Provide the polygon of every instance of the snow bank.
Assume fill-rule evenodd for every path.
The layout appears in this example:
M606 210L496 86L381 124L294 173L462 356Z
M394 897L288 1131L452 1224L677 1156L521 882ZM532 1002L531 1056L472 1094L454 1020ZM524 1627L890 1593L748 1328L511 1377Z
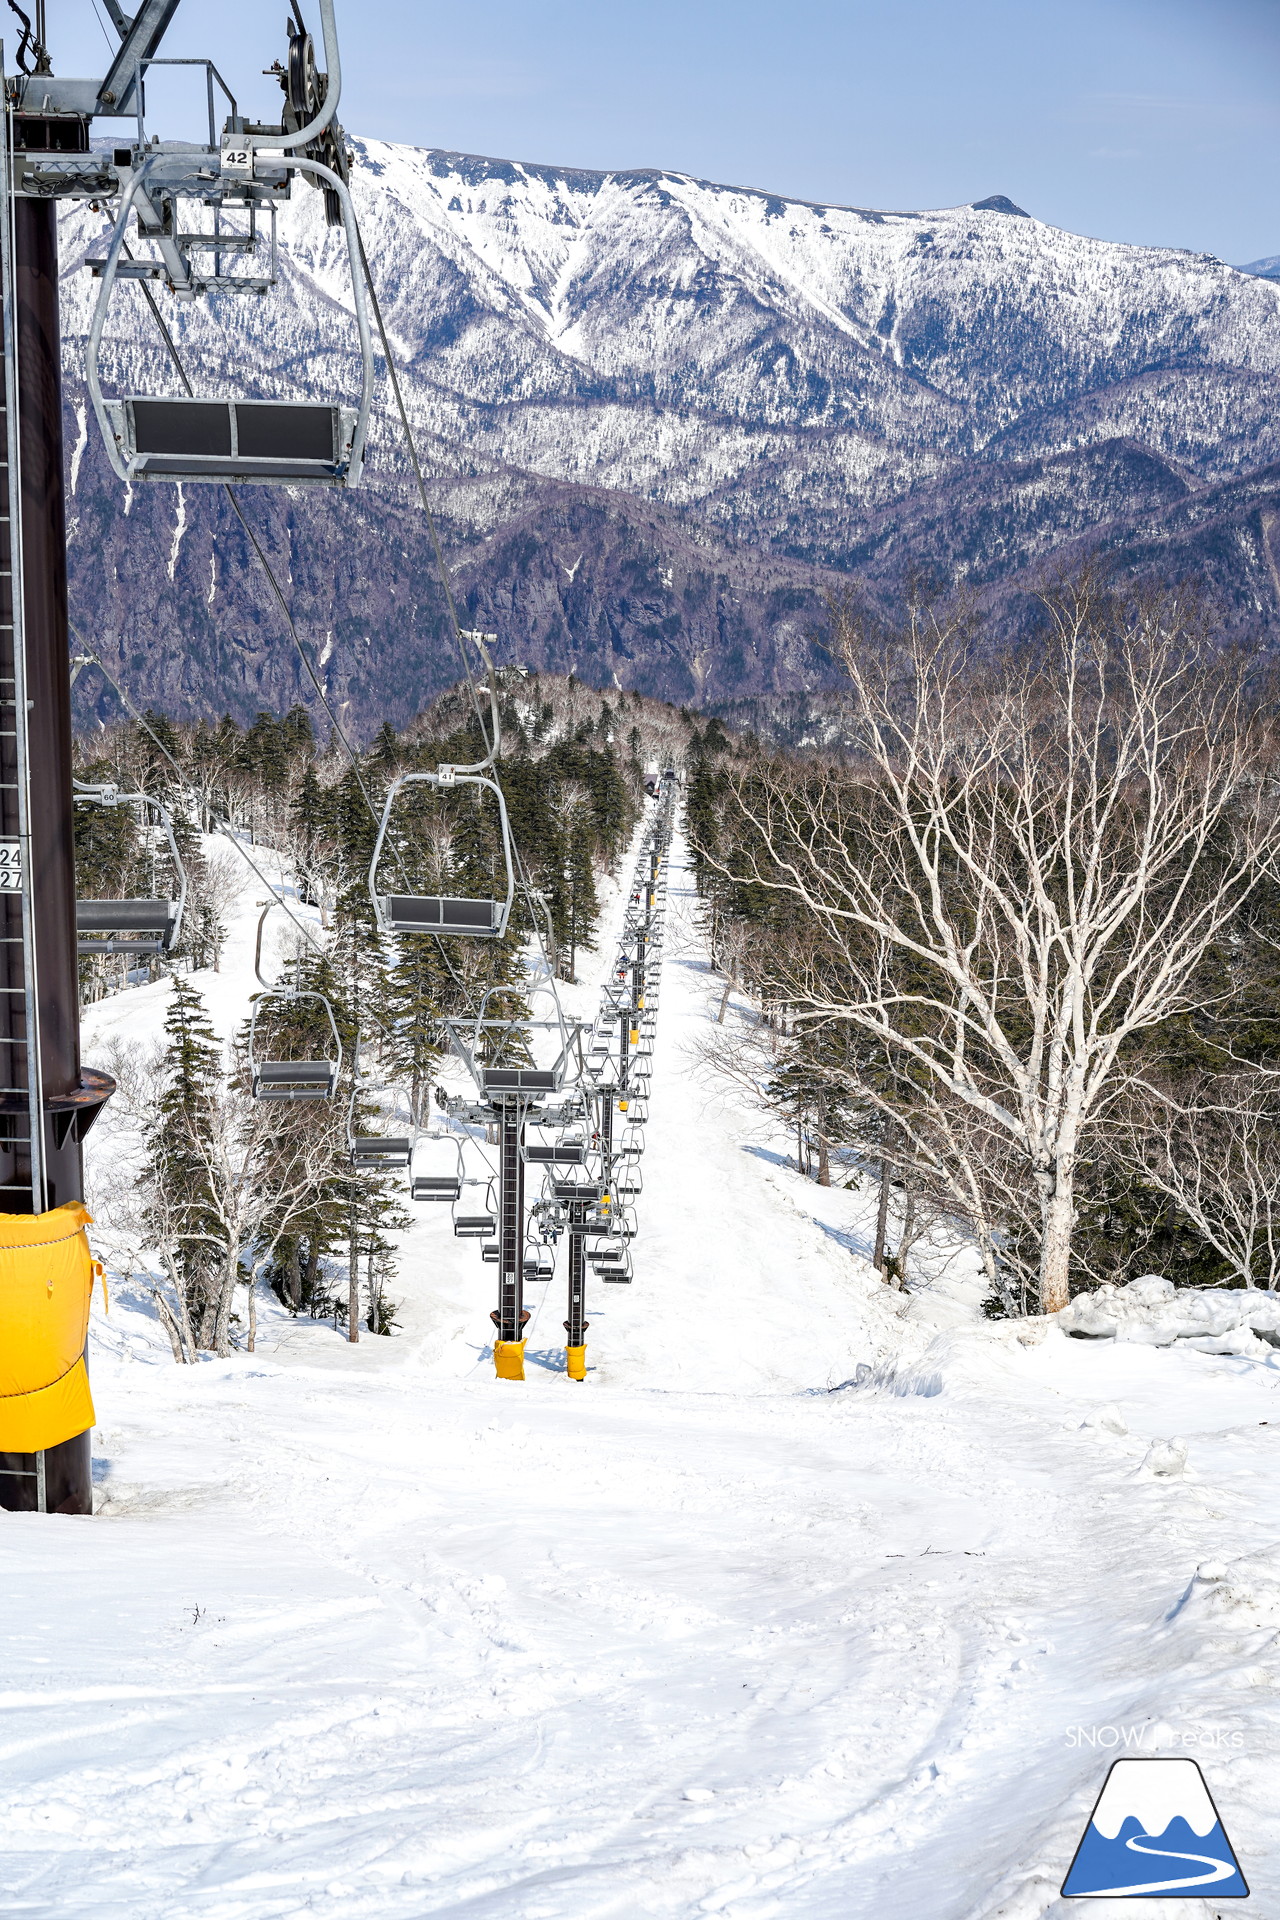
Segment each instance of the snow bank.
M1055 1317L1063 1332L1084 1338L1112 1340L1159 1347L1182 1345L1202 1352L1263 1358L1280 1343L1280 1295L1256 1289L1177 1289L1172 1282L1158 1275L1145 1275L1121 1287L1106 1283L1091 1294L1079 1296Z

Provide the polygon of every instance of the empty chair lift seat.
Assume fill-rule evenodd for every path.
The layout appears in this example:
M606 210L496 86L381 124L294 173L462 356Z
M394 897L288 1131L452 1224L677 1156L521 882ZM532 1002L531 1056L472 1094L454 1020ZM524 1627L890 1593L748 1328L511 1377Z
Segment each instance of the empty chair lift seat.
M544 1093L558 1091L561 1078L555 1069L494 1067L483 1069L483 1091L487 1098L495 1094Z
M278 1062L264 1061L254 1067L252 1078L252 1097L262 1100L296 1100L330 1098L336 1089L337 1064L327 1060L299 1060Z
M387 928L393 932L467 935L473 937L495 937L501 930L504 913L504 903L492 900L435 896L389 896L382 896L382 915Z
M77 949L81 955L104 954L125 954L148 955L171 951L178 920L178 903L162 899L83 899L76 902Z
M354 1166L408 1167L412 1157L412 1141L407 1137L398 1136L394 1137L356 1137L351 1143L351 1158Z
M558 1164L579 1165L585 1163L587 1149L583 1143L525 1143L524 1156L527 1162L535 1164Z
M454 1237L488 1238L495 1230L495 1218L491 1215L461 1216L454 1219Z
M216 399L129 397L104 403L129 480L230 481L343 484L349 469L356 418L355 411L326 403L247 402Z
M411 1185L411 1196L415 1201L453 1203L459 1199L461 1192L461 1182L459 1178L415 1175Z
M34 1215L0 1214L0 1453L33 1453L54 1447L92 1427L95 1418L84 1361L94 1266L85 1231L91 1217L81 1202L74 1202Z

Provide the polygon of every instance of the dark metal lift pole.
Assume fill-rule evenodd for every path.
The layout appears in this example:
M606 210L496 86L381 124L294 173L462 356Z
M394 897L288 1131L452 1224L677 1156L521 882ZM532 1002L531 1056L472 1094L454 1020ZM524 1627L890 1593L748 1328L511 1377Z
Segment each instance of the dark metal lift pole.
M588 1205L583 1199L573 1199L569 1205L568 1257L568 1318L564 1323L567 1336L566 1344L571 1356L580 1354L585 1345L585 1334L588 1324L585 1315L585 1267L583 1227ZM576 1373L572 1356L569 1361L570 1377L584 1378L585 1364Z
M494 1317L499 1342L508 1343L520 1342L528 1316L523 1307L524 1205L524 1170L523 1143L525 1102L520 1095L512 1095L497 1106L500 1148L499 1223L499 1305Z
M4 1096L9 1111L0 1211L37 1211L83 1197L81 1137L112 1086L103 1076L82 1076L80 1067L71 780L72 768L56 210L52 200L17 197L12 204L19 408L22 603L12 631L25 648L30 778L29 864L23 880L34 910L44 1181L22 1141L15 1094ZM74 1513L93 1511L88 1431L36 1456L0 1455L0 1506ZM13 1043L2 1047L3 1086L13 1088L36 1067L27 1052L22 995L8 990L0 996L0 1036ZM0 972L8 989L21 979L16 946L6 943ZM4 934L12 937L20 922L18 898L6 900ZM7 791L0 824L5 838L18 837Z
M81 1092L72 784L72 744L56 213L53 202L19 197L14 204L17 295L25 631L31 756L32 870L29 880L34 901L39 984L42 1079L46 1101ZM47 1143L48 1207L83 1197L80 1127L55 1127Z

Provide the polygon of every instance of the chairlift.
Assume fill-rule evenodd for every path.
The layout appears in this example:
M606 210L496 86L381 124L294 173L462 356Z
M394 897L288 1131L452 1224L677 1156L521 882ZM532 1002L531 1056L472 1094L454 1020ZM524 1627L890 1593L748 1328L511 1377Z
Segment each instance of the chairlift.
M523 1157L527 1163L553 1165L582 1165L586 1159L586 1149L583 1141L531 1142L526 1140L523 1150Z
M75 801L109 806L136 805L152 810L164 834L177 883L177 899L78 899L76 903L77 953L83 956L118 954L142 957L171 953L180 937L189 880L180 854L169 811L159 800L139 792L124 792L110 784L94 785L74 783Z
M353 1066L353 1083L348 1112L348 1146L352 1167L359 1169L405 1169L411 1166L416 1135L416 1126L410 1134L382 1135L362 1135L355 1132L356 1106L363 1087L359 1070L359 1042L357 1038Z
M280 902L275 898L267 903L258 921L254 965L255 974L263 991L253 1001L248 1038L248 1061L252 1098L260 1100L296 1101L334 1097L344 1056L333 1006L321 992L290 985L274 987L264 980L261 969L263 928L270 911ZM323 1059L277 1059L263 1057L260 1049L259 1024L266 1005L294 1008L305 1002L318 1002L327 1017L332 1043L331 1053Z
M411 1197L414 1201L456 1203L461 1193L461 1180L456 1178L414 1175L411 1182Z
M553 1180L553 1193L558 1204L565 1205L577 1202L598 1204L605 1189L596 1181L573 1180Z
M408 1136L358 1136L350 1139L351 1164L357 1168L403 1169L410 1165L412 1157L412 1139Z
M495 1230L496 1221L493 1213L473 1216L456 1216L453 1223L454 1236L460 1238L480 1238L487 1239Z
M414 1201L454 1204L460 1199L463 1182L463 1163L461 1142L450 1134L427 1135L427 1145L442 1142L452 1147L456 1153L457 1165L453 1175L438 1175L415 1173L411 1174L411 1197Z
M603 1282L609 1284L632 1284L633 1272L629 1251L611 1252L589 1253L588 1258L597 1277Z
M484 774L447 766L430 773L410 773L400 776L389 789L378 831L368 875L369 892L381 930L388 933L486 938L501 938L507 930L515 895L515 867L506 802L497 781ZM463 784L486 788L494 794L497 803L506 876L506 899L481 899L431 895L384 894L378 890L378 870L396 799L403 787L420 782L440 788Z
M332 5L322 0L325 48L332 85L306 84L310 36L290 30L289 109L284 127L247 129L234 104L220 143L213 122L213 68L209 80L210 119L207 144L141 148L136 166L123 173L119 210L105 257L87 262L100 281L86 344L86 384L111 465L123 481L357 485L361 476L374 380L373 350L360 245L335 116L340 70ZM341 224L346 241L361 368L358 404L195 397L133 394L105 399L98 364L112 294L121 279L160 280L185 300L213 292L266 293L277 285L276 206L297 171L323 190L332 224ZM127 226L136 212L141 235L159 248L160 258L126 259ZM200 229L184 210L194 203L213 212L213 229ZM261 213L270 222L267 258L256 257ZM222 222L226 208L244 215L246 225L235 232ZM223 271L242 256L251 256L249 272Z
M550 1281L554 1274L554 1255L545 1247L541 1247L530 1238L526 1238L522 1258L522 1267L524 1280L541 1283Z

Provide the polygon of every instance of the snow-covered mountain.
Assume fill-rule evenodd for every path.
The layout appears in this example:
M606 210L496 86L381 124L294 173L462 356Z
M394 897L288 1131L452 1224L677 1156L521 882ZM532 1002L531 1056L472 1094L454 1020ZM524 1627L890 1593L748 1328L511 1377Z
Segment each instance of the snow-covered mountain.
M802 685L827 671L811 643L828 586L852 573L884 601L907 570L1001 584L1079 540L1161 550L1160 567L1182 571L1187 502L1211 499L1215 529L1241 507L1220 493L1280 462L1280 285L1204 255L1091 240L1048 227L1001 198L923 214L826 207L659 171L597 173L359 142L357 189L362 225L468 603L521 657L687 699ZM321 575L303 617L330 638L349 628L364 651L395 643L373 675L398 718L436 674L439 605L419 532L395 484L358 500L258 508L290 543L292 572ZM178 311L176 330L205 391L351 392L355 369L344 247L323 225L317 196L302 189L284 219L284 284L277 296ZM111 585L136 562L123 548L119 497L91 447L76 464L77 575L83 612L113 646L125 627L192 637L202 655L257 617L211 544L221 509L208 489L132 504L153 531L152 608ZM1268 628L1277 613L1270 478L1231 532L1221 595L1238 619ZM126 387L173 384L139 296L125 289L114 312L111 373ZM67 347L74 366L93 289L78 263L97 249L103 218L82 209L66 217ZM245 705L255 678L283 698L280 661L208 663L224 703ZM334 658L337 685L362 710L361 672ZM176 693L174 657L153 655L157 696ZM404 465L385 420L374 456L386 468ZM186 654L188 693L205 674Z

